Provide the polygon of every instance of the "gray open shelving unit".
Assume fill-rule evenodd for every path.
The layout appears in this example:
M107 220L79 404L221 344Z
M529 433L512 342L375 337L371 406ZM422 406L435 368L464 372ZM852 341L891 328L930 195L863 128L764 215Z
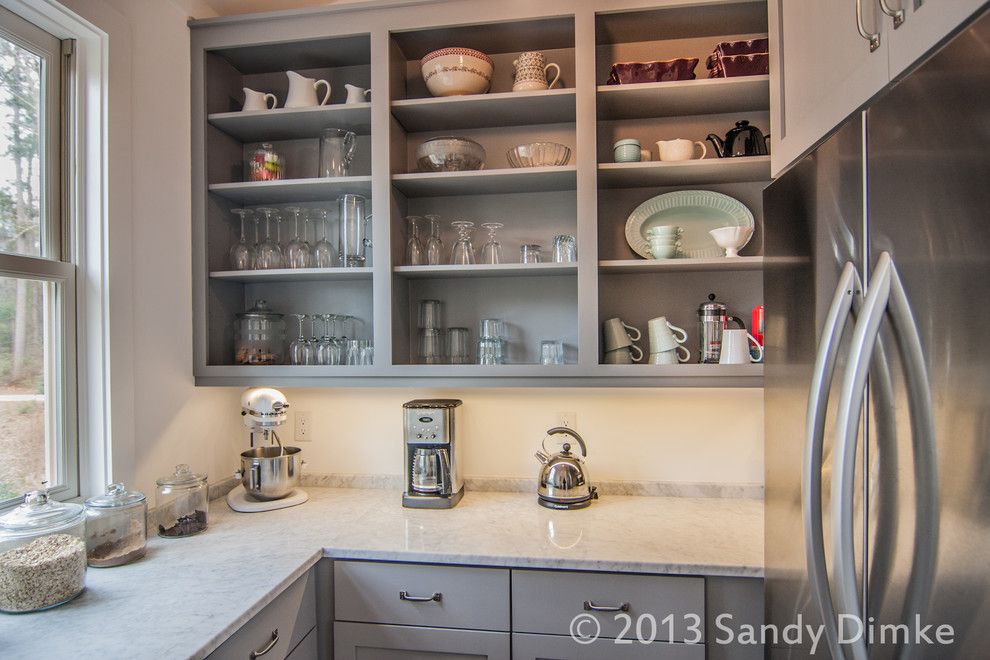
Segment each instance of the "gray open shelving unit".
M612 164L611 144L622 137L639 137L645 147L660 139L724 134L736 119L747 119L769 132L769 82L766 76L720 80L705 80L704 57L720 41L764 35L768 28L765 2L658 3L654 0L558 0L493 7L487 0L459 0L435 5L398 2L379 8L337 7L192 21L194 375L199 385L350 386L612 386L761 387L763 365L601 365L600 323L616 315L645 331L639 347L647 349L646 320L662 315L690 331L689 348L697 354L695 307L713 291L741 317L762 300L762 188L770 178L768 158L707 159L680 163ZM230 210L239 206L331 206L341 193L360 193L370 200L373 245L367 267L237 272L227 270L225 254L238 229ZM745 202L758 221L756 234L739 259L644 260L633 254L624 240L624 220L637 205L659 193L698 187L724 192ZM342 312L360 317L359 336L375 340L373 366L233 366L233 316L264 297L277 312ZM505 223L499 234L507 261L517 261L519 244L536 242L548 249L555 233L576 235L579 260L574 264L405 266L402 261L406 239L405 216L432 214L442 216L448 248L454 238L446 225L454 218ZM415 364L416 303L430 296L445 300L448 326L468 326L475 340L478 320L491 316L505 318L512 330L507 366ZM496 63L489 94L443 98L430 97L419 72L419 59L429 51L461 45L485 51ZM419 173L414 149L427 138L451 134L472 138L487 149L486 169L463 173ZM287 69L331 81L330 106L240 113L241 87L273 92L284 101ZM678 57L700 57L697 81L621 86L604 85L611 62ZM353 177L315 179L317 134L325 127L347 128L359 134ZM526 50L541 50L562 68L561 87L541 92L512 93L512 60ZM573 150L567 166L513 170L504 155L513 145L539 140L562 142ZM242 181L243 156L263 141L274 141L287 158L286 180L260 183ZM556 366L537 365L539 339L564 339L568 364ZM345 82L372 88L371 102L343 105Z

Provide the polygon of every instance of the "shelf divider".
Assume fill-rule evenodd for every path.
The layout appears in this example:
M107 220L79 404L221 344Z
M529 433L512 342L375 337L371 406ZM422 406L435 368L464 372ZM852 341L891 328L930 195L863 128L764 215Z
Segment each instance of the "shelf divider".
M769 181L771 177L769 156L750 156L746 157L712 158L681 161L655 161L624 163L599 163L598 168L599 188L628 188L639 187L763 181Z
M408 197L429 197L486 194L517 193L574 190L576 183L576 167L572 165L555 167L511 168L457 172L392 174L392 185Z
M532 264L510 263L500 264L442 265L414 266L399 266L393 268L393 273L400 277L408 279L479 278L504 277L531 277L573 275L577 274L577 263L540 263Z
M331 268L269 269L263 270L223 271L210 271L209 278L214 279L247 283L264 282L287 282L320 281L328 282L341 281L368 280L372 279L372 268L349 268L335 267Z
M484 128L573 122L575 118L575 89L553 89L542 91L494 93L435 98L410 99L393 101L391 105L391 113L408 132L416 132L459 129Z
M245 204L282 203L324 201L335 198L344 193L351 193L369 196L371 192L371 176L350 176L346 177L295 179L274 181L221 183L209 185L208 190L235 203Z
M764 258L760 256L742 256L733 258L720 257L716 258L635 259L617 260L605 260L599 261L599 272L605 274L624 274L647 273L676 272L710 272L755 271L761 270L764 265Z
M715 114L752 111L766 111L769 107L769 75L618 85L602 85L597 87L598 120L614 120Z
M242 142L248 142L308 138L318 138L320 130L330 127L347 129L361 135L368 135L371 131L371 102L352 104L339 104L302 108L280 108L257 111L215 113L208 115L208 122L212 125Z

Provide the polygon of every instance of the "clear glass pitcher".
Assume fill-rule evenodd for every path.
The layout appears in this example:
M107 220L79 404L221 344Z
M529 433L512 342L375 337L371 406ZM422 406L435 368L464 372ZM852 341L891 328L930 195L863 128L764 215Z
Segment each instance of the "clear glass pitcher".
M344 267L363 267L366 262L365 249L372 246L370 236L370 225L371 215L365 213L366 203L366 198L360 195L352 194L344 194L338 200L339 222L339 263Z
M319 177L331 177L348 176L355 151L356 134L342 129L328 128L321 131L319 157Z

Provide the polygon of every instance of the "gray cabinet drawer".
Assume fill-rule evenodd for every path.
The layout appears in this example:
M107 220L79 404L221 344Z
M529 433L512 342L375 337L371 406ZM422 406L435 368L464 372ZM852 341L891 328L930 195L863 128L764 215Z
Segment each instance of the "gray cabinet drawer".
M335 620L344 621L503 631L509 631L509 570L500 569L355 561L336 561L334 567ZM408 598L429 598L436 593L437 599L418 603ZM406 599L401 598L399 593L406 593Z
M616 644L614 639L601 638L590 644L579 644L569 637L554 635L541 635L512 633L512 660L601 660L605 658L612 660L705 660L706 647L701 644L688 644L657 642L646 644L641 644L635 641L631 644Z
M436 660L439 656L446 660L510 660L510 633L469 630L460 630L337 622L334 626L334 660Z
M278 640L264 657L268 660L283 660L304 638L316 626L315 573L311 570L287 588L229 638L209 656L210 660L248 660L252 652L265 648L273 640L273 631L277 631Z
M303 639L290 653L285 660L318 660L318 634L316 629L312 629Z
M600 623L602 637L616 638L626 626L625 617L617 617L618 612L601 612L585 609L586 602L595 607L615 607L625 603L633 626L623 637L635 639L636 624L641 616L653 616L657 625L655 640L703 642L705 623L704 578L593 573L564 571L514 570L512 576L512 630L520 632L569 635L569 626L576 615L585 614L593 616ZM672 617L668 623L663 621L668 615Z

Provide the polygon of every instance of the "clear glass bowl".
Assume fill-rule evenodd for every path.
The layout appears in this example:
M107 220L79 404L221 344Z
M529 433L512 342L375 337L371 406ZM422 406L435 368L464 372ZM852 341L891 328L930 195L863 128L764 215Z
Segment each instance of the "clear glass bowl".
M420 145L416 151L417 162L420 170L424 172L457 171L468 171L481 169L484 165L486 153L481 145L469 139L454 137L444 136L430 139Z
M570 148L562 144L550 142L536 142L517 146L507 152L508 161L512 167L519 168L557 166L566 165L570 158L571 152Z

